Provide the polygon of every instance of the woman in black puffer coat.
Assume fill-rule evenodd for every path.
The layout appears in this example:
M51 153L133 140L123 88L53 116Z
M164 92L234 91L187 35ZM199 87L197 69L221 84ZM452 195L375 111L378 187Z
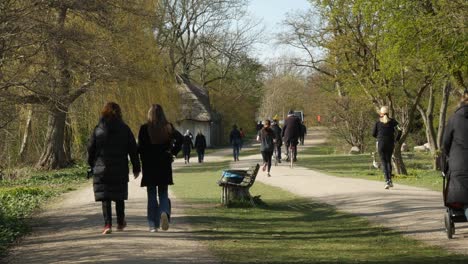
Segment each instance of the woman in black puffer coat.
M133 168L133 173L136 179L141 171L136 142L133 134L130 128L123 122L122 117L121 110L118 104L111 102L104 107L100 121L94 130L88 145L88 163L92 169L95 200L102 202L102 207L105 223L103 234L108 234L112 232L112 224L111 201L116 202L116 207L117 221L118 225L117 230L120 231L124 229L126 225L124 212L125 206L124 202L128 197L128 187L129 175L128 157L129 155Z
M468 219L468 90L465 90L460 106L449 120L444 135L443 150L448 159L448 172L450 176L450 180L447 193L446 202L450 204L456 203L464 205L465 213Z

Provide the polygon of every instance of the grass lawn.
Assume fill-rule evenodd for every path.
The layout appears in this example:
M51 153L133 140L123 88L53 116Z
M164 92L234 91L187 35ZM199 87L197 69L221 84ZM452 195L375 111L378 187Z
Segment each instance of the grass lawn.
M326 145L320 145L320 146L308 148L298 154L298 165L308 168L324 172L333 175L338 176L359 178L371 180L383 181L383 174L381 170L372 167L372 157L368 154L354 155L340 154L336 154L333 147ZM415 153L413 157L405 159L405 164L407 167L409 175L405 176L401 175L394 176L394 183L416 186L438 191L442 191L442 178L439 172L430 170L431 166L431 157L429 153Z
M468 257L453 254L439 248L427 246L417 241L403 237L396 232L381 227L371 226L365 219L338 212L330 206L299 198L288 192L256 182L251 190L252 195L260 195L266 205L255 208L226 208L219 206L221 189L216 183L220 176L222 169L228 168L228 163L206 163L204 167L181 168L175 172L175 185L171 188L177 197L188 205L186 212L188 220L193 224L195 237L206 243L212 251L224 263L276 263L280 264L299 263L434 263L468 263Z
M8 246L17 238L29 232L28 219L34 211L45 201L50 198L74 189L80 184L86 182L86 169L83 167L75 167L70 169L48 172L32 171L22 172L27 176L20 176L14 179L5 179L0 181L0 256L4 255Z

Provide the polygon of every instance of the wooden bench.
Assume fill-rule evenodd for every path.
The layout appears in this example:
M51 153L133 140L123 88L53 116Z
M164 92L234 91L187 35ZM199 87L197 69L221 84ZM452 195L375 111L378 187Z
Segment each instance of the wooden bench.
M232 201L248 201L252 206L256 206L254 200L249 191L250 187L254 184L255 180L260 168L260 164L256 164L247 170L229 170L229 172L239 174L245 176L240 183L229 182L223 179L223 177L217 181L218 185L222 187L221 198L221 203L226 206Z

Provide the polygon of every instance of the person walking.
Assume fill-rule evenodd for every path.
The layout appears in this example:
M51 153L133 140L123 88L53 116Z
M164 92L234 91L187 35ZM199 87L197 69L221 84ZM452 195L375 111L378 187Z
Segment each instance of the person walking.
M446 200L446 204L453 204L455 203L462 204L467 218L468 220L468 89L465 90L458 108L449 120L444 133L443 144L443 151L448 159L448 174L450 178Z
M304 123L304 121L301 122L300 138L300 144L303 145L304 145L304 142L305 136L307 133L307 128Z
M294 115L294 111L290 110L287 117L284 122L282 133L283 142L285 143L287 152L287 161L289 162L291 157L295 163L297 160L297 147L301 129L301 122L298 117ZM293 153L289 153L291 148L292 148Z
M192 140L193 137L190 131L188 129L184 135L183 146L183 151L185 163L186 164L190 163L191 151L194 147Z
M278 163L281 163L281 154L282 140L281 136L282 132L282 130L279 126L277 116L275 119L274 117L271 127L274 133L275 145L274 143L277 155L276 153L276 158Z
M241 151L243 147L245 136L245 132L244 134L243 128L241 128L239 129L240 135L240 139L241 137L239 149Z
M123 231L127 224L125 220L125 202L128 198L128 188L129 176L128 155L132 164L133 174L136 179L139 175L141 170L138 156L137 145L133 134L128 125L124 123L120 106L114 102L107 103L102 111L100 120L92 134L87 147L88 153L88 163L91 168L91 172L93 176L93 185L95 201L101 201L104 220L104 228L101 234L108 234L112 233L112 212L111 204L114 200L116 209L117 221L117 231Z
M272 161L272 157L274 149L275 134L273 130L270 128L271 124L270 120L266 120L263 122L264 126L258 133L257 137L257 141L261 143L260 147L261 155L262 153L263 163L264 161L262 168L263 171L267 170L267 174L269 178L270 177L270 173Z
M166 118L162 106L155 104L150 107L147 118L147 122L140 127L138 138L139 143L138 147L142 163L143 173L141 187L147 187L147 218L150 232L157 232L160 226L162 230L168 230L171 211L170 202L168 195L168 186L173 184L172 167L173 157L176 156L182 144L183 137Z
M195 139L195 146L198 156L198 162L201 163L204 161L204 155L206 147L206 139L201 130L200 130L197 135Z
M231 130L229 139L231 144L233 148L233 155L234 161L239 161L240 144L241 140L241 136L240 131L237 129L237 125L233 125L232 130Z
M392 177L392 157L395 145L395 141L399 140L401 136L400 130L397 121L389 117L389 110L387 106L382 106L379 113L380 117L378 121L376 122L372 133L373 137L377 138L377 147L381 160L381 165L383 170L385 181L385 189L388 189L393 186Z

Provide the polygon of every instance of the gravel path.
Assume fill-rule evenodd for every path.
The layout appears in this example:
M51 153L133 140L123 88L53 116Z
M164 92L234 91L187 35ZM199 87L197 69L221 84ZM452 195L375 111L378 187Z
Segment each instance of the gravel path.
M392 190L384 190L384 182L331 176L308 169L299 167L289 168L287 164L283 163L276 167L272 167L272 177L266 177L266 173L260 172L256 180L281 188L301 196L333 205L339 210L368 218L373 223L397 230L403 234L422 241L432 245L441 246L451 251L468 255L468 223L456 223L457 233L451 241L447 239L444 229L443 217L445 212L441 193L425 189L396 184ZM246 158L238 163L232 163L232 168L245 168L256 162L261 162L260 154ZM306 148L325 140L323 131L313 131L306 141Z

